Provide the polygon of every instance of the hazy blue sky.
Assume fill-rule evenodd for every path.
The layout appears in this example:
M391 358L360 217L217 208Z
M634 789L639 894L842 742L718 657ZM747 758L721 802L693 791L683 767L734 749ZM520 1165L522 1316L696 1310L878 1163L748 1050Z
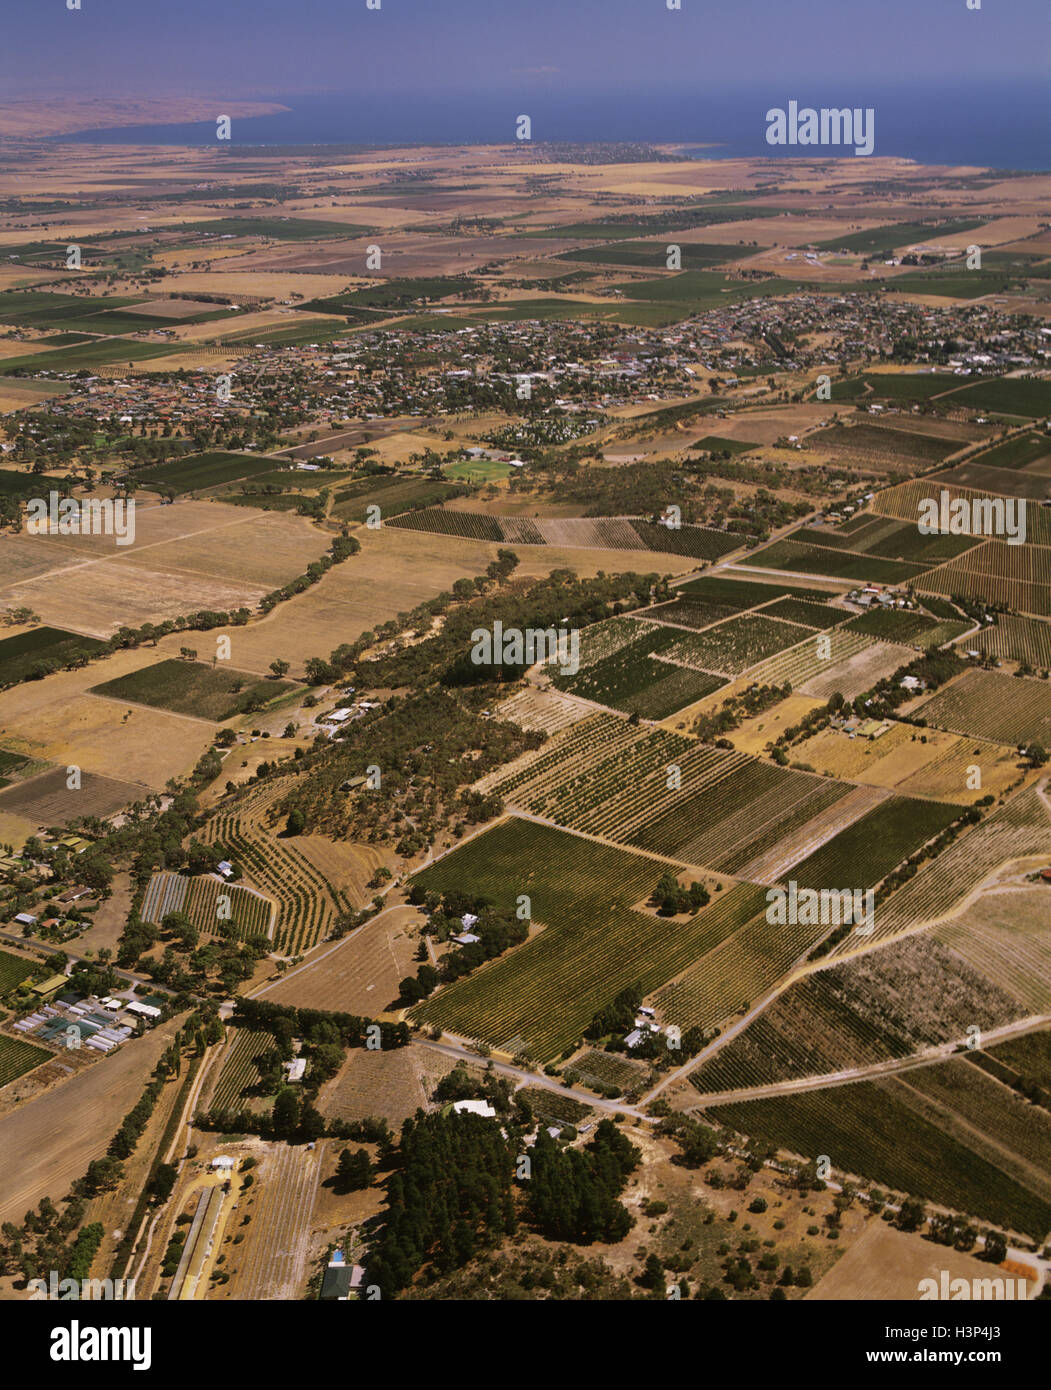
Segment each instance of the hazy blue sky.
M105 93L179 92L235 96L327 91L499 91L520 94L548 85L607 93L620 87L693 89L727 85L797 84L822 78L840 85L931 78L954 83L1033 77L1048 71L1048 0L982 0L983 8L972 13L962 0L682 0L682 11L667 11L665 0L382 0L381 11L367 11L366 0L83 0L81 11L68 11L64 0L1 0L0 81L6 94L30 95L35 90Z

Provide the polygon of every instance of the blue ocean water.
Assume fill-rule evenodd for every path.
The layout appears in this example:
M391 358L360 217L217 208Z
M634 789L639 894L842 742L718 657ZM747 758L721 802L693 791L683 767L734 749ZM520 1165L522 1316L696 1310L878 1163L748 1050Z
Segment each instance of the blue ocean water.
M803 107L872 107L875 112L875 155L907 157L926 164L967 164L1019 170L1051 170L1047 82L980 87L937 85L864 88L832 83L822 86L786 78L783 84L755 89L583 93L540 90L495 93L433 92L384 96L356 93L272 97L291 109L283 113L233 120L233 141L240 145L349 143L371 145L512 143L519 114L530 115L536 141L603 142L673 142L693 146L700 157L793 156L812 158L853 152L834 147L772 147L766 143L766 111L796 101ZM61 138L66 143L217 145L215 121L89 131Z

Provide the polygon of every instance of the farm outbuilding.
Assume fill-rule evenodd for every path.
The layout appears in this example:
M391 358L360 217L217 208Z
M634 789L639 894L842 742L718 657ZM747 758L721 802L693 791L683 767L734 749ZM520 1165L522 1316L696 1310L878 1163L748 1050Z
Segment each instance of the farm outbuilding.
M140 1003L136 1001L128 1004L127 1009L128 1012L147 1018L159 1018L161 1015L161 1009L151 1005Z
M64 974L57 974L49 977L35 985L31 987L31 992L37 1000L44 1002L48 1001L54 997L67 986L67 980Z

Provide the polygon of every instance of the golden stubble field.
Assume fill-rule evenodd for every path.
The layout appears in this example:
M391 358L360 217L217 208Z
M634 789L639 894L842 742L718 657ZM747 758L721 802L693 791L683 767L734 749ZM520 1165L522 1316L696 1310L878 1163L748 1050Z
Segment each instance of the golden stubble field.
M202 609L229 610L244 606L254 609L262 595L300 574L327 549L331 537L304 518L284 513L269 513L212 502L181 501L172 506L136 503L134 544L120 546L109 536L34 536L24 533L0 538L0 603L11 608L27 604L47 623L106 638L122 625L138 626Z
M310 656L327 656L337 645L355 640L363 632L448 588L457 578L481 575L501 546L391 527L372 532L360 527L354 533L363 546L361 552L330 571L315 587L281 605L266 617L243 628L230 629L234 662L239 668L264 673L276 656L291 662L295 675ZM693 566L687 558L649 552L610 551L518 546L518 576L541 577L558 568L568 568L585 577L600 572L681 573ZM175 635L159 643L166 655L175 654L181 643Z
M326 947L308 964L291 971L276 984L264 987L257 995L275 1003L376 1017L387 1011L397 998L399 980L414 972L413 959L418 939L414 930L421 921L419 910L408 905L386 909L334 947Z
M361 526L353 532L362 544L362 552L330 570L319 583L248 625L202 634L174 634L159 641L158 658L177 655L181 646L190 644L205 652L219 634L231 637L231 662L240 669L266 675L270 662L279 657L292 663L292 676L301 675L305 661L314 655L326 658L337 645L353 641L364 632L452 586L457 578L479 576L503 546L391 527L372 532ZM516 576L539 579L555 569L570 569L584 578L606 573L685 574L696 566L689 558L654 552L515 546L520 561Z
M934 1279L940 1287L942 1271L948 1271L950 1279L963 1278L967 1280L1003 1277L1003 1270L952 1248L934 1244L915 1233L903 1232L881 1221L872 1221L859 1239L806 1295L807 1301L919 1301L921 1280ZM1030 1294L1036 1291L1036 1280L1029 1283Z
M895 724L877 740L850 737L832 729L822 731L793 750L794 757L813 766L817 772L875 786L891 788L904 793L969 804L989 794L999 796L1021 779L1017 751L988 741L927 729L916 729L906 724ZM977 788L968 788L968 774L972 766L980 769L981 785Z

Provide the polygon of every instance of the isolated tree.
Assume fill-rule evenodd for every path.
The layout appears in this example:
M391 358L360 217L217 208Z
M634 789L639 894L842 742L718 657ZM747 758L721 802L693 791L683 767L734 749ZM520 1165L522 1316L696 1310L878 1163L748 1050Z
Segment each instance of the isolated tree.
M339 1186L347 1191L361 1190L369 1186L375 1173L375 1169L367 1152L362 1148L352 1154L347 1148L340 1153L336 1176Z
M1001 1232L989 1230L985 1233L985 1237L983 1258L991 1263L1001 1264L1007 1257L1007 1242L1005 1237Z
M285 1087L278 1094L275 1100L272 1113L273 1132L280 1138L287 1138L294 1134L300 1121L301 1103L299 1093L291 1087Z

